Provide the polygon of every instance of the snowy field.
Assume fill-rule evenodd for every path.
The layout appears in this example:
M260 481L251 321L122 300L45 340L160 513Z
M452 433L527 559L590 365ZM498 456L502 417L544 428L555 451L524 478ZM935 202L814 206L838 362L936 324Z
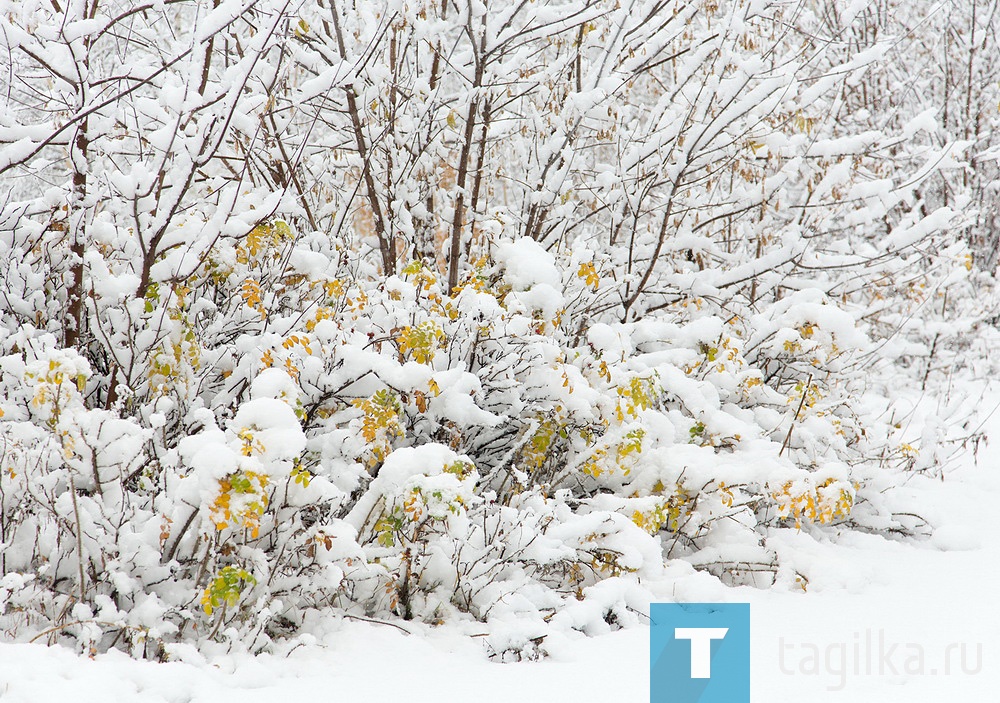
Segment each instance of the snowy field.
M821 544L795 533L783 536L792 559L812 576L806 593L724 588L704 575L686 574L676 579L677 599L747 601L753 605L753 700L867 701L921 703L949 699L974 702L994 700L1000 680L1000 606L992 595L1000 578L1000 549L991 520L1000 495L1000 412L988 422L991 444L980 449L977 466L970 454L942 480L915 476L900 496L938 527L934 537L923 543L904 543L856 533L843 534L836 542ZM459 633L455 626L425 629L405 622L412 635L388 625L343 620L314 644L302 644L285 656L229 657L205 661L193 650L186 661L159 664L136 661L116 652L91 659L39 644L0 644L0 699L4 703L89 702L186 703L235 700L245 703L283 700L354 701L381 695L417 702L455 699L457 691L476 691L476 701L640 701L648 699L648 629L640 627L591 638L547 640L548 659L538 663L496 664L487 659L475 625Z

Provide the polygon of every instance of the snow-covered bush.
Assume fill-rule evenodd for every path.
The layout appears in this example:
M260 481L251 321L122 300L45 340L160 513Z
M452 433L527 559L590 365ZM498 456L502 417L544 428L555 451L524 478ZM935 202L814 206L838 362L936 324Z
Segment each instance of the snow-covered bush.
M190 324L190 348L168 334L146 370L115 411L86 407L94 376L83 357L39 336L27 352L9 352L4 358L3 529L5 572L31 576L9 589L4 620L9 631L34 632L57 626L95 648L127 643L138 653L183 637L247 638L257 646L303 625L313 611L336 607L368 616L418 618L433 622L468 616L498 623L514 618L590 631L627 622L641 606L641 584L662 580L665 559L684 558L732 583L768 584L778 567L766 543L768 529L839 523L880 530L904 528L880 508L881 481L872 482L879 432L861 424L851 394L865 382L852 363L870 344L849 315L815 291L787 297L763 315L692 298L667 315L625 323L593 323L583 332L567 301L599 297L601 284L569 254L553 256L528 239L496 243L496 258L483 258L454 291L446 294L438 275L417 261L384 280L314 278L269 299L242 298L243 331L230 341L211 343L222 319L189 312L214 294L223 274L210 257L183 293L158 300L179 332ZM324 256L304 249L283 260Z
M886 164L882 151L900 132L851 134L821 107L876 58L843 57L814 35L809 58L796 58L798 35L774 30L811 20L779 2L686 3L597 0L472 4L455 15L448 3L284 3L192 0L151 7L109 0L84 7L0 2L9 59L38 85L7 91L0 134L0 175L15 185L0 213L0 625L10 637L73 640L83 647L166 657L176 643L220 641L257 650L308 627L322 614L489 622L488 648L498 660L539 657L546 627L595 632L636 622L678 559L729 582L766 586L787 576L767 542L776 530L836 527L905 534L913 526L887 500L892 468L913 464L918 450L899 439L896 415L866 400L866 392L918 353L894 337L912 310L904 281L911 271L959 291L967 260L962 244L936 241L958 217L946 204L928 212L915 191L933 171L954 164L950 149L930 168ZM907 330L908 344L932 328ZM72 76L53 67L88 66Z

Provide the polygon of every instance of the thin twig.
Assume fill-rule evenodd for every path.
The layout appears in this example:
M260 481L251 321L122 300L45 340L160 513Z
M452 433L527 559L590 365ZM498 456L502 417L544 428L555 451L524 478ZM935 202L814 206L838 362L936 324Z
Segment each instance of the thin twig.
M791 438L793 427L801 412L808 391L813 379L813 375L811 372L803 389L799 404L795 414L792 419L790 425L779 452L779 458L788 446Z
M402 626L395 623L345 613L343 616L349 619L375 624L384 625L396 628L408 636L414 634Z

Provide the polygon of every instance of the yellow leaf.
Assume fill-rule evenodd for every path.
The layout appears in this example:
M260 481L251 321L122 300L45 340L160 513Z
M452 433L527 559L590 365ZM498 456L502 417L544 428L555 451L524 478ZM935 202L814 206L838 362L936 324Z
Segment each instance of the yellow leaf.
M592 287L595 292L599 288L600 278L592 262L581 263L576 276L585 279L586 284Z

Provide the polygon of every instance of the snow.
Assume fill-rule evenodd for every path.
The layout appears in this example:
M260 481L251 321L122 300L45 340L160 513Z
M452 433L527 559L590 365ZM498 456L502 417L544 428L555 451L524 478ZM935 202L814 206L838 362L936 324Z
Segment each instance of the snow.
M421 478L432 478L440 476L445 468L463 459L447 447L437 444L428 444L417 447L404 447L394 452L387 458L378 475L373 481L368 492L355 506L347 517L346 522L359 530L364 527L378 501L384 497L390 497L402 492L404 488L410 488L418 486Z
M554 257L539 244L530 238L523 237L514 241L502 243L496 247L495 260L505 268L505 278L515 291L527 291L538 285L544 285L556 289L561 287L561 279Z
M916 703L947 700L991 701L1000 678L995 652L1000 651L1000 604L990 596L1000 576L1000 545L993 538L991 519L1000 496L1000 451L988 448L939 479L915 474L903 489L915 512L935 516L936 534L927 541L897 541L856 532L818 538L783 529L767 542L782 555L784 565L772 589L724 588L713 578L677 561L667 565L671 592L656 594L662 600L721 600L751 603L753 623L752 660L753 700L870 701ZM246 702L285 700L356 700L370 698L373 688L396 691L413 701L439 701L442 689L467 692L478 701L505 703L516 697L548 701L642 701L648 697L648 630L644 624L591 637L569 630L549 631L538 647L548 655L540 661L500 664L486 656L526 637L528 623L509 623L492 629L468 621L436 628L411 622L379 623L347 618L324 621L281 653L266 655L201 655L191 647L174 646L172 663L136 661L116 651L91 658L42 644L0 644L0 698L6 703L71 700L77 703L180 703L236 699ZM401 481L418 465L443 463L454 457L443 447L412 454L399 449L383 480ZM983 645L980 673L962 673L962 643L967 671L976 670L977 645ZM1000 417L994 417L989 432L1000 447ZM602 599L596 592L579 606L592 609ZM792 570L809 576L804 593ZM923 653L923 674L905 673L905 666L915 670ZM619 590L623 585L607 582L600 589ZM569 608L558 616L563 619L578 617Z
M856 0L839 16L785 15L790 32L766 35L783 3L600 3L541 0L506 9L477 0L456 15L427 2L356 3L332 37L321 5L234 0L134 14L82 19L81 5L0 0L13 82L0 115L0 180L13 189L0 211L0 562L0 642L0 700L207 700L279 696L435 699L645 700L650 601L748 600L755 605L756 699L987 699L997 606L984 599L996 582L994 453L953 461L951 447L981 440L969 420L986 402L968 377L990 377L997 294L989 221L996 164L971 158L970 119L997 105L990 88L967 88L966 110L943 110L940 96L962 95L961 64L987 75L992 55L956 44L929 62L935 36L977 34L976 19L898 7L884 19ZM873 638L926 648L930 667L943 672L948 642L985 645L988 666L980 676L847 670ZM473 140L466 180L454 172L464 124ZM329 109L345 86L357 97L358 115ZM906 90L899 75L935 90ZM995 153L988 135L975 150Z

